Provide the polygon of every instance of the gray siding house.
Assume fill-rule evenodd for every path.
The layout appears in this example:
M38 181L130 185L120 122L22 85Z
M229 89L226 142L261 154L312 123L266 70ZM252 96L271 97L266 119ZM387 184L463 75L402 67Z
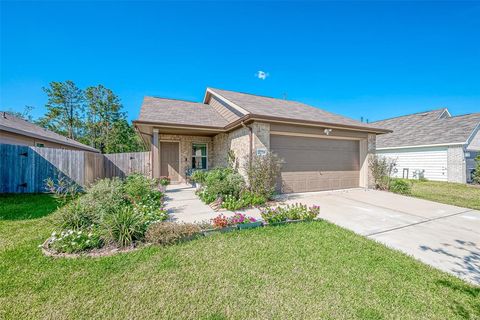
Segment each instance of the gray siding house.
M398 177L411 178L418 178L422 177L432 180L466 183L471 181L471 174L475 164L474 159L480 150L480 113L452 116L446 108L424 112L373 122L374 126L393 130L393 132L378 137L376 146L377 154L396 159L397 165L394 175Z
M280 156L284 161L278 188L282 192L299 192L329 190L369 186L368 157L375 152L376 135L391 131L384 128L379 128L298 102L218 89L207 88L202 103L151 97L144 98L139 117L134 123L137 131L152 151L153 177L170 176L173 181L182 182L186 181L186 173L191 169L205 169L227 166L229 155L233 154L241 171L245 161L254 154L260 155L270 151Z

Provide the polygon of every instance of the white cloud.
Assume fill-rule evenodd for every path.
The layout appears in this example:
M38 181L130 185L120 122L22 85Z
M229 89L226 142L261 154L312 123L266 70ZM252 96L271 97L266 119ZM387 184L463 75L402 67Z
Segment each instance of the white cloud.
M263 71L258 71L255 73L255 77L259 78L258 79L264 80L270 75L267 72Z

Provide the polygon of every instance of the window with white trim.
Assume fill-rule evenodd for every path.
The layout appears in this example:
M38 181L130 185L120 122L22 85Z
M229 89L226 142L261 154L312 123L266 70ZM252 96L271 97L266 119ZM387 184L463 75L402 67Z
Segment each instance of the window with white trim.
M208 165L207 144L192 143L192 169L207 169Z

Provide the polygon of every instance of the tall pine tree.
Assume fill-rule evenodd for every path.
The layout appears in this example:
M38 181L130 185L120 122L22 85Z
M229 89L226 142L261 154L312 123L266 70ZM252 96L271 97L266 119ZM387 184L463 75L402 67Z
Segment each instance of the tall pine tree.
M69 80L63 82L51 82L47 88L42 88L48 97L48 101L46 105L47 111L46 115L39 120L38 123L48 129L68 137L74 139L82 135L84 110L84 98L83 91L76 86L73 81Z
M107 150L111 149L112 130L116 122L125 119L125 114L121 110L122 106L118 97L113 91L101 85L89 87L85 90L85 95L87 110L86 123L85 123L87 131L85 138L88 144L98 149L103 153Z

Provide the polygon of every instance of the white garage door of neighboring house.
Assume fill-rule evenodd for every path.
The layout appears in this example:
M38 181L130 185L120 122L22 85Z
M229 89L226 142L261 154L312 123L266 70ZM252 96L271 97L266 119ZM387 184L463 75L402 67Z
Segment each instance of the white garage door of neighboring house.
M280 180L278 186L281 192L286 193L330 190L359 187L359 172L360 168L359 149L359 140L343 140L308 137L288 136L271 134L270 139L270 145L272 152L276 153L284 162L282 167Z
M391 149L389 150L377 150L377 154L390 158L395 159L397 164L394 176L400 178L405 177L408 173L408 178L419 178L414 176L416 171L423 171L423 175L426 179L440 181L448 181L447 168L447 147L427 147L425 148Z

